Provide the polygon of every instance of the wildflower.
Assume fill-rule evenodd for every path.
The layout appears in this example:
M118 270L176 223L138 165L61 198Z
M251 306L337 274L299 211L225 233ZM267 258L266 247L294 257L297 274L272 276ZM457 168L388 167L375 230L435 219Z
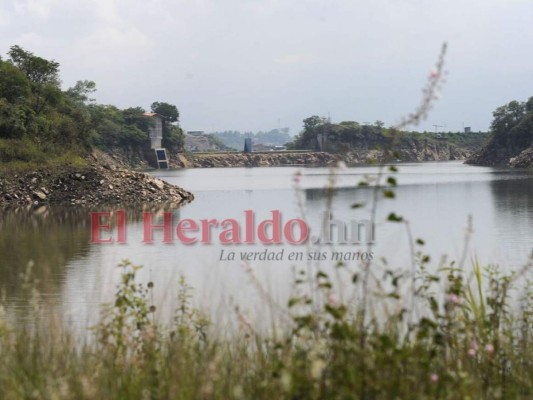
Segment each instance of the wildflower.
M328 294L328 303L331 305L337 305L338 303L338 298L334 291L330 291Z
M246 273L251 273L252 271L252 269L248 262L244 261L241 264L241 266Z
M448 297L448 301L451 303L456 305L461 303L461 298L455 294L450 294Z
M471 347L472 348L469 348L467 353L468 353L469 356L474 357L476 353L476 349L475 349Z
M490 343L485 346L485 349L488 354L492 354L494 351L494 346Z
M294 176L293 178L293 182L297 184L299 183L301 179L301 175L302 175L300 171L297 171Z
M434 373L430 375L430 380L433 384L434 383L438 382L439 378L438 374Z
M434 78L433 79L438 77L439 75L438 71L434 70L431 70L430 73L430 78Z
M316 359L312 361L311 366L311 374L314 379L318 379L321 377L326 365L324 361L320 359Z

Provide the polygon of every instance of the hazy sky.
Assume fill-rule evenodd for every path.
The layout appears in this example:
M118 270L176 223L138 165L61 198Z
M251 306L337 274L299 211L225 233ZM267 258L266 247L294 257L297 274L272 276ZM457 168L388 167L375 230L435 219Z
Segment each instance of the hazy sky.
M446 130L460 130L464 124L475 130L487 130L493 109L513 99L524 100L533 95L533 0L144 0L0 0L0 54L5 55L11 45L17 44L41 56L59 61L64 87L72 86L79 79L95 80L98 89L97 100L101 103L148 108L153 101L165 101L178 105L182 128L189 130L269 130L280 125L290 127L293 135L300 130L304 117L330 114L333 121L354 120L361 122L383 121L388 125L396 122L417 104L426 78L436 59L442 42L449 43L447 63L448 81L432 114L418 129L434 130L433 124L446 125Z

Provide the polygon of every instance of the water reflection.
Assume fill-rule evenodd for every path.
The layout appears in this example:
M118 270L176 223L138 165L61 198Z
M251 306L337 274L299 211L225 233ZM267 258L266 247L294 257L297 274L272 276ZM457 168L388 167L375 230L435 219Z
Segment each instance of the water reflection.
M170 302L174 297L179 276L184 275L195 290L197 304L210 309L218 322L227 317L235 303L247 304L260 319L263 312L258 294L243 270L238 253L242 251L264 251L265 245L223 247L218 243L207 245L162 244L162 232L157 232L155 245L143 244L143 211L174 213L174 222L181 218L202 219L217 219L234 218L242 222L244 210L254 210L258 221L270 217L270 210L280 210L285 219L298 217L302 211L293 188L293 178L297 168L229 169L164 171L166 181L188 188L195 193L196 200L181 209L171 205L152 208L126 208L128 245L90 245L90 211L117 211L117 205L95 209L78 207L2 210L0 217L0 290L6 294L10 306L22 310L28 298L22 287L20 275L31 260L34 264L33 275L39 279L39 290L59 305L67 320L88 321L97 317L100 304L113 298L118 277L117 264L124 258L145 266L140 276L143 281L155 281L159 304ZM482 263L497 263L506 268L516 268L525 262L533 242L533 176L530 172L465 166L458 163L401 165L396 200L380 200L375 226L376 244L374 249L377 258L386 257L391 265L401 268L410 264L408 248L404 225L386 222L387 216L392 211L410 220L414 236L426 239L426 251L433 256L434 264L443 254L456 261L463 255L464 229L469 214L473 217L475 231L469 256L479 258ZM347 221L369 218L372 189L356 187L357 182L366 174L376 170L373 166L341 171L331 206L335 218ZM304 169L301 176L300 193L308 222L313 228L318 228L330 197L325 189L329 171L325 169ZM292 268L296 263L287 260L277 263L253 262L258 279L279 298L285 298L292 278ZM220 249L236 251L238 257L232 261L220 261ZM272 250L306 251L305 246L281 245ZM365 207L354 209L350 207L355 203L366 203ZM337 247L341 251L353 250L353 246Z
M36 287L43 297L50 298L57 297L62 290L62 285L68 284L66 268L69 264L83 260L88 261L92 248L90 243L91 235L91 212L103 211L113 213L121 208L114 206L96 208L76 207L43 206L36 208L8 208L0 211L0 291L10 304L23 309L28 298L19 294L28 292L23 286L29 284ZM145 210L156 214L165 211L174 212L179 219L179 210L176 205L166 205L157 207L127 208L126 213L126 224L138 223L142 218ZM92 268L98 268L95 264Z
M73 259L85 257L88 253L89 243L88 215L86 211L79 208L70 207L64 208L54 208L43 206L37 209L25 208L2 210L0 216L0 253L2 257L0 272L0 289L10 298L16 296L22 283L21 274L26 271L28 265L33 265L32 272L33 276L39 283L39 289L44 292L56 292L59 288L63 278L65 265Z
M533 215L533 174L529 171L516 171L518 172L505 174L506 179L498 179L490 182L490 186L496 212L493 214L495 229L494 235L499 238L498 247L503 257L512 257L517 252L522 255L529 254L533 252Z

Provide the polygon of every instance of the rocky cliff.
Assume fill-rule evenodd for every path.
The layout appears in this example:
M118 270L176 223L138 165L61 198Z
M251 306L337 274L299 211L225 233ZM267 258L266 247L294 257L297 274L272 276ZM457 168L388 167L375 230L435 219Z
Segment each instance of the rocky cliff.
M472 153L468 150L459 148L444 141L439 143L418 141L410 141L403 143L389 152L377 149L353 149L347 152L341 153L315 152L273 152L251 153L210 153L181 155L176 159L176 163L185 168L239 167L262 167L290 165L321 166L332 165L341 160L351 166L361 164L366 164L387 161L413 162L432 161L464 160Z
M527 168L533 166L533 97L526 102L520 103L514 100L508 104L498 108L493 114L494 118L491 126L493 134L489 141L482 149L471 156L466 162L470 164L491 166L496 165L502 165Z

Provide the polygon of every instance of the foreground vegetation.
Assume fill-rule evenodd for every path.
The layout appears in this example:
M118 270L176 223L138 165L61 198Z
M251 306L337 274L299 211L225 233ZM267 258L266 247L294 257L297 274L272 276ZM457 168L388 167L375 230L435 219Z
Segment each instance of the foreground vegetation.
M30 328L10 327L4 318L0 325L0 398L5 399L37 398L42 399L197 399L264 399L373 399L377 398L478 399L527 399L533 397L533 333L532 329L533 293L527 284L520 293L514 292L516 280L524 277L525 269L516 274L505 276L492 269L473 268L471 280L463 269L449 265L432 274L424 270L428 257L418 251L419 272L414 276L383 269L379 276L364 270L350 272L353 291L341 293L326 271L299 272L295 281L295 294L282 309L266 302L265 307L273 307L283 327L261 333L237 311L238 330L228 338L213 329L206 318L190 304L191 289L181 280L178 290L178 301L173 320L169 324L156 323L158 310L149 301L153 283L136 283L136 267L127 262L122 264L122 278L113 304L105 308L100 323L89 332L83 343L51 318L42 318L43 312L36 305ZM335 274L349 273L345 266L337 265ZM372 276L379 279L380 287L372 287ZM511 294L520 299L518 305L510 301Z

